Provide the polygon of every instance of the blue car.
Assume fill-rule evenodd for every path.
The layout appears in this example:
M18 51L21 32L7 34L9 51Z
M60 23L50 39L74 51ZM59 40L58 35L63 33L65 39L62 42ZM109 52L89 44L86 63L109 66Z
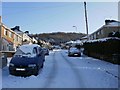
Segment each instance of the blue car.
M44 53L42 49L39 45L35 44L28 45L27 43L27 45L23 45L18 48L15 54L11 60L9 64L9 73L12 75L18 75L16 76L25 75L33 75L37 76L39 74L39 70L42 68L43 68L44 63L45 59L45 57Z

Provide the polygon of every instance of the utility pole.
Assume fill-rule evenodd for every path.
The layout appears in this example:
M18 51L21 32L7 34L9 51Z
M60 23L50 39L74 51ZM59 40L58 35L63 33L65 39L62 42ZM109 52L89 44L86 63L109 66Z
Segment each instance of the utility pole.
M88 39L88 26L87 15L86 2L84 2L85 15L86 27L87 37L87 41Z

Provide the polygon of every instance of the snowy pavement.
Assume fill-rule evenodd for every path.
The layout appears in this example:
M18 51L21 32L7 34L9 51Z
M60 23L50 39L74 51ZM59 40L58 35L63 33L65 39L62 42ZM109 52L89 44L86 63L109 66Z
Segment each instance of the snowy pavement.
M5 88L118 88L118 81L120 80L118 76L118 65L113 64L89 57L83 55L80 57L68 57L67 55L67 51L65 50L54 50L56 51L51 51L49 56L46 56L46 58L44 66L42 70L40 70L40 72L38 76L35 76L33 75L29 77L23 78L25 77L18 77L10 75L9 76L8 66L2 69L2 87Z

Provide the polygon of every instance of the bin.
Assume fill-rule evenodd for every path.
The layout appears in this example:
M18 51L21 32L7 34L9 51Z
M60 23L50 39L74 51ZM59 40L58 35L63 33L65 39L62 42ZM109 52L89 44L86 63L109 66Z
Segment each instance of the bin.
M2 68L6 66L7 66L7 55L4 53L0 53L0 68Z

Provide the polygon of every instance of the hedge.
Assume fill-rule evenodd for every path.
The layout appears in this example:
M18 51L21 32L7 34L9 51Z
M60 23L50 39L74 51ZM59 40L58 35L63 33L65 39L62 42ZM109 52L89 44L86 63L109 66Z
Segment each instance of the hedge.
M118 38L107 38L103 39L99 39L94 41L95 40L91 41L84 42L83 46L84 48L84 52L83 53L89 56L104 60L110 62L118 64L120 64L120 39Z

